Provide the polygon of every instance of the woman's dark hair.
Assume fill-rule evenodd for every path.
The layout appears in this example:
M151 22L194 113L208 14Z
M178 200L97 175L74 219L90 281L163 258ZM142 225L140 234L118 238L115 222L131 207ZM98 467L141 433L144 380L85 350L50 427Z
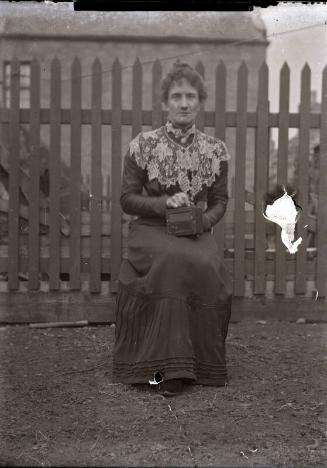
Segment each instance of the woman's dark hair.
M202 76L193 68L189 65L185 63L177 62L173 66L161 83L161 93L162 101L166 103L168 100L169 91L173 83L177 83L184 79L188 81L195 89L197 89L200 102L203 102L207 97L207 93L205 85Z

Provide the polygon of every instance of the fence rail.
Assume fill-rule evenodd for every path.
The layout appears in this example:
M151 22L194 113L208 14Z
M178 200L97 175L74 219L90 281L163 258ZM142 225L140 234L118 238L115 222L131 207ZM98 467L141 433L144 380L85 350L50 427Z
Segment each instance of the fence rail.
M20 109L19 62L16 58L11 63L10 108L0 108L0 128L9 135L8 149L1 145L1 167L8 175L7 191L9 200L0 199L1 221L7 223L7 233L0 236L0 273L7 282L9 291L19 290L21 278L27 279L28 290L40 290L40 280L48 282L49 290L57 291L68 278L70 290L81 290L82 280L88 280L90 293L100 293L102 281L109 281L112 293L116 291L118 274L121 261L126 252L126 237L128 217L122 214L119 202L122 167L122 133L127 126L134 137L145 126L158 127L166 120L167 114L162 108L158 89L163 70L158 60L154 63L152 71L152 110L142 109L143 68L139 60L135 62L132 75L132 109L122 109L122 67L118 59L114 62L112 72L112 109L103 109L102 65L98 59L93 62L91 86L91 108L82 108L82 74L80 61L75 58L71 68L71 100L69 108L61 108L61 63L55 58L51 64L50 105L48 109L40 106L42 90L40 78L40 65L35 59L31 65L31 109ZM306 64L301 73L301 100L299 113L289 112L290 70L286 63L280 71L280 112L269 112L268 90L269 70L264 62L258 73L257 111L249 111L247 106L248 90L248 67L242 62L237 74L236 109L232 111L226 109L226 66L219 62L215 72L215 111L202 110L197 123L199 128L211 128L217 137L225 139L227 129L235 129L235 146L229 150L235 155L234 195L231 207L214 233L221 254L234 277L234 296L245 297L245 280L252 280L254 294L265 294L267 282L273 280L276 294L286 295L286 281L295 281L295 294L304 295L308 280L313 281L321 297L327 295L327 184L325 176L319 178L317 187L318 211L314 216L309 211L310 131L319 132L319 162L320 174L327 174L327 68L323 72L321 112L310 112L310 69ZM279 184L287 183L289 139L289 128L298 129L298 187L303 215L297 234L303 236L303 243L295 257L288 254L280 240L280 228L266 222L262 215L262 199L268 188L270 131L274 128L278 129L278 143L276 177ZM60 210L62 125L70 125L70 133L69 212L64 217ZM49 125L50 131L48 168L49 172L49 194L43 193L40 184L40 129L43 124ZM30 140L29 179L20 170L20 127L23 123L29 125ZM247 135L249 129L255 129L255 173L253 194L246 190L246 171L249 154ZM111 177L102 175L101 159L103 143L102 126L111 126ZM82 128L85 124L91 126L91 174L82 175ZM308 246L306 223L315 237L315 246ZM81 185L86 185L89 195L87 203L83 205ZM196 69L205 76L203 64L198 62ZM21 191L27 199L27 205L22 204ZM268 242L274 237L276 241L272 248ZM252 204L252 211L245 210L248 203Z

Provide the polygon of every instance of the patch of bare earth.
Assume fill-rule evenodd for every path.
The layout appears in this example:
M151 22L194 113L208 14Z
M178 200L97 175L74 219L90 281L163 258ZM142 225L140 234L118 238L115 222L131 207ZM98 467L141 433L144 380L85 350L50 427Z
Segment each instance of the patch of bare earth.
M271 321L264 325L247 322L231 324L227 344L230 383L226 388L191 386L181 395L167 400L153 391L142 391L130 386L112 383L112 353L115 329L107 326L53 329L31 329L25 326L0 327L0 465L42 466L74 465L79 466L124 465L250 466L257 465L290 466L327 466L327 419L326 404L327 324L299 324Z

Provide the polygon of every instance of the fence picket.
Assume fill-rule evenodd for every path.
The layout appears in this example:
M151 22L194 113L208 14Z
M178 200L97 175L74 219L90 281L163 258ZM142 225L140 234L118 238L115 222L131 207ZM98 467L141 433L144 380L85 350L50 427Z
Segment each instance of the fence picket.
M202 104L200 111L196 119L196 124L197 128L201 131L204 131L205 115L205 100ZM204 79L205 72L204 67L202 61L198 61L195 67L195 69Z
M28 272L28 288L31 290L37 290L39 287L39 246L40 242L39 237L39 213L40 169L40 67L37 61L33 60L31 64L31 102L30 129L31 144L30 167L29 207L29 236Z
M287 62L282 67L280 74L279 117L278 153L277 170L277 184L283 185L287 185L288 155L288 145L289 123L289 112L290 72ZM285 247L281 240L281 228L276 225L276 267L275 290L275 294L285 294L286 288L286 260Z
M235 270L234 279L234 296L244 296L245 262L245 179L246 157L247 121L247 105L248 83L248 69L243 61L238 71L237 92L237 115L236 138L236 157L237 171L235 171L235 187L238 187L235 191L235 205L234 252L235 250L234 259Z
M299 139L298 179L299 195L298 202L302 209L301 213L301 217L297 225L297 235L302 237L302 242L296 255L296 269L295 290L296 294L304 294L306 289L306 263L307 231L304 227L306 223L308 212L308 176L309 162L310 140L310 93L311 71L307 63L303 68L301 75L301 93L300 116Z
M269 113L268 90L268 67L264 62L259 71L258 97L257 114L256 144L255 153L255 245L254 285L254 294L265 294L265 285L266 237L266 221L262 213L262 209L263 199L267 191L268 167L268 149L269 145L268 118Z
M81 257L80 241L81 227L81 65L79 60L75 58L72 65L71 86L71 156L70 179L71 196L70 197L70 289L75 290L80 289Z
M223 62L219 62L221 63L216 67L216 86L215 99L216 103L215 110L215 136L221 140L225 141L226 110L226 68ZM224 254L224 241L225 221L223 217L215 227L214 230L214 235L217 245L220 258L223 258Z
M160 83L162 75L162 68L159 60L158 59L153 63L152 78L152 128L154 129L158 128L162 125L163 117L162 109L161 96Z
M61 65L58 59L54 58L51 64L51 98L50 108L51 112L50 121L50 152L49 171L50 183L49 204L50 208L49 231L49 253L50 257L49 274L49 284L50 290L59 290L60 264L60 199L61 145L61 124L60 120L61 104Z
M142 131L142 66L139 59L137 58L133 66L133 72L132 103L132 136L133 138Z
M20 143L19 109L20 103L20 64L16 56L11 63L10 96L9 134L9 151L10 157L8 162L9 166L9 182L8 186L9 198L8 236L8 290L14 290L18 289L19 283L18 277L19 263L19 165Z
M102 146L101 129L102 81L102 65L97 57L92 65L92 122L91 175L91 234L90 257L90 291L95 293L101 291L101 234L102 212L101 208L102 186L101 163Z
M327 245L326 241L327 237L327 182L326 178L327 170L327 99L327 66L323 69L322 90L322 98L321 111L322 115L321 119L320 142L319 169L318 201L317 224L317 251L318 255L317 260L317 273L316 288L320 297L327 297Z
M112 116L112 159L111 163L112 171L112 179L115 183L112 183L111 212L112 233L111 244L111 282L110 286L112 292L116 292L118 285L118 278L122 255L122 214L120 204L121 174L122 157L121 136L122 104L122 78L121 65L118 59L115 59L113 66L112 77L112 101L113 105Z

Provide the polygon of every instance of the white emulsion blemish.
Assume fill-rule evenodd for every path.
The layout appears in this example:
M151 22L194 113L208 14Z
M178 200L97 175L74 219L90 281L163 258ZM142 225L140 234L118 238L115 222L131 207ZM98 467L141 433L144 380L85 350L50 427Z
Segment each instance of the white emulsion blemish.
M265 218L277 224L281 227L281 239L283 243L287 248L290 253L293 254L297 252L298 248L302 241L302 237L299 237L294 243L294 236L295 226L297 221L298 215L294 202L291 196L287 194L287 193L284 187L284 195L276 200L272 205L267 205L265 212L263 215Z

